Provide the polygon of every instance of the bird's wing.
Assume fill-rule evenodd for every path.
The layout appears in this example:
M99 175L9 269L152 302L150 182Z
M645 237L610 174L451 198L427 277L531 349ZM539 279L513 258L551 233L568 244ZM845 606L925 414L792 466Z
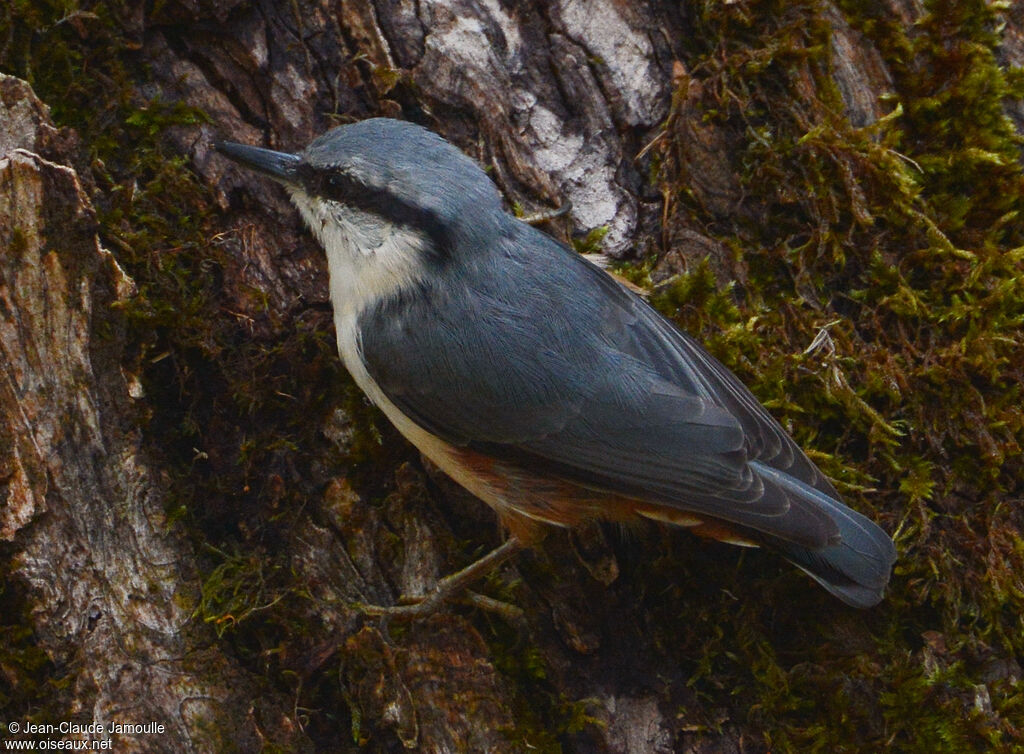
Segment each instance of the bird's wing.
M818 487L821 476L779 426L736 379L702 349L603 273L541 234L530 235L528 248L514 233L486 258L450 261L443 287L432 282L364 313L360 320L363 359L370 375L393 403L421 427L450 443L509 460L579 483L673 508L716 517L814 548L835 540L839 529L829 516L814 505L794 504L794 495L749 464L755 458L772 465L782 460L785 473L803 474L805 483Z
M750 458L796 478L831 497L839 498L832 484L807 457L802 450L737 377L685 332L680 331L636 296L630 307L637 319L630 350L651 364L663 375L677 374L697 396L723 407L739 422L744 434L746 448Z

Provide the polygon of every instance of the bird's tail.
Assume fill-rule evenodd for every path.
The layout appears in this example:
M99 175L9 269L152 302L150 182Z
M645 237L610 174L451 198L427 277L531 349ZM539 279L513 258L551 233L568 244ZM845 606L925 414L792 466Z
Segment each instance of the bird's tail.
M846 603L861 608L874 607L882 598L897 554L891 538L872 521L821 491L772 467L755 461L751 463L759 475L782 488L799 504L811 505L827 512L839 528L839 541L814 550L773 537L761 538L763 545L777 552L815 579L827 590Z

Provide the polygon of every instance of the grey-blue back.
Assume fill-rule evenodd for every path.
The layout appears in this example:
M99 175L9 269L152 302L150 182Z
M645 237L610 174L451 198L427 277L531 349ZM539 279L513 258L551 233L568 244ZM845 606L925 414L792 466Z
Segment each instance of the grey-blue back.
M360 325L366 367L390 399L420 426L448 442L542 470L578 484L592 486L685 511L694 511L737 524L805 569L840 597L855 604L875 602L895 556L891 541L877 526L840 503L833 487L739 381L703 349L606 274L548 236L503 214L498 228L479 229L460 222L448 248L431 257L445 267L443 288L433 277L364 313Z

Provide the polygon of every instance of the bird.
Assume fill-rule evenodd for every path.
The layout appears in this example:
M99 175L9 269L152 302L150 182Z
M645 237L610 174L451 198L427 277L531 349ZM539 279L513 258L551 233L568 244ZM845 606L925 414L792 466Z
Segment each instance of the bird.
M219 154L282 185L325 252L339 357L357 385L411 444L460 485L496 511L507 535L503 544L463 570L441 580L430 597L380 609L420 616L541 537L547 525L571 527L594 521L629 522L650 519L723 541L775 551L849 606L868 609L882 600L897 553L892 539L874 522L844 504L833 485L734 374L613 276L556 239L507 212L498 189L478 164L445 139L419 124L388 118L371 118L332 128L294 154L226 141L214 144Z

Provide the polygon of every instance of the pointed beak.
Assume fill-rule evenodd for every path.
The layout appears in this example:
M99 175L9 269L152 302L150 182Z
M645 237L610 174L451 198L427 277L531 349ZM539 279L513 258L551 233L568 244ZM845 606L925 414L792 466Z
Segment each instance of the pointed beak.
M217 142L214 146L221 154L240 164L263 174L281 183L292 184L298 184L298 167L301 161L300 156L232 142Z

